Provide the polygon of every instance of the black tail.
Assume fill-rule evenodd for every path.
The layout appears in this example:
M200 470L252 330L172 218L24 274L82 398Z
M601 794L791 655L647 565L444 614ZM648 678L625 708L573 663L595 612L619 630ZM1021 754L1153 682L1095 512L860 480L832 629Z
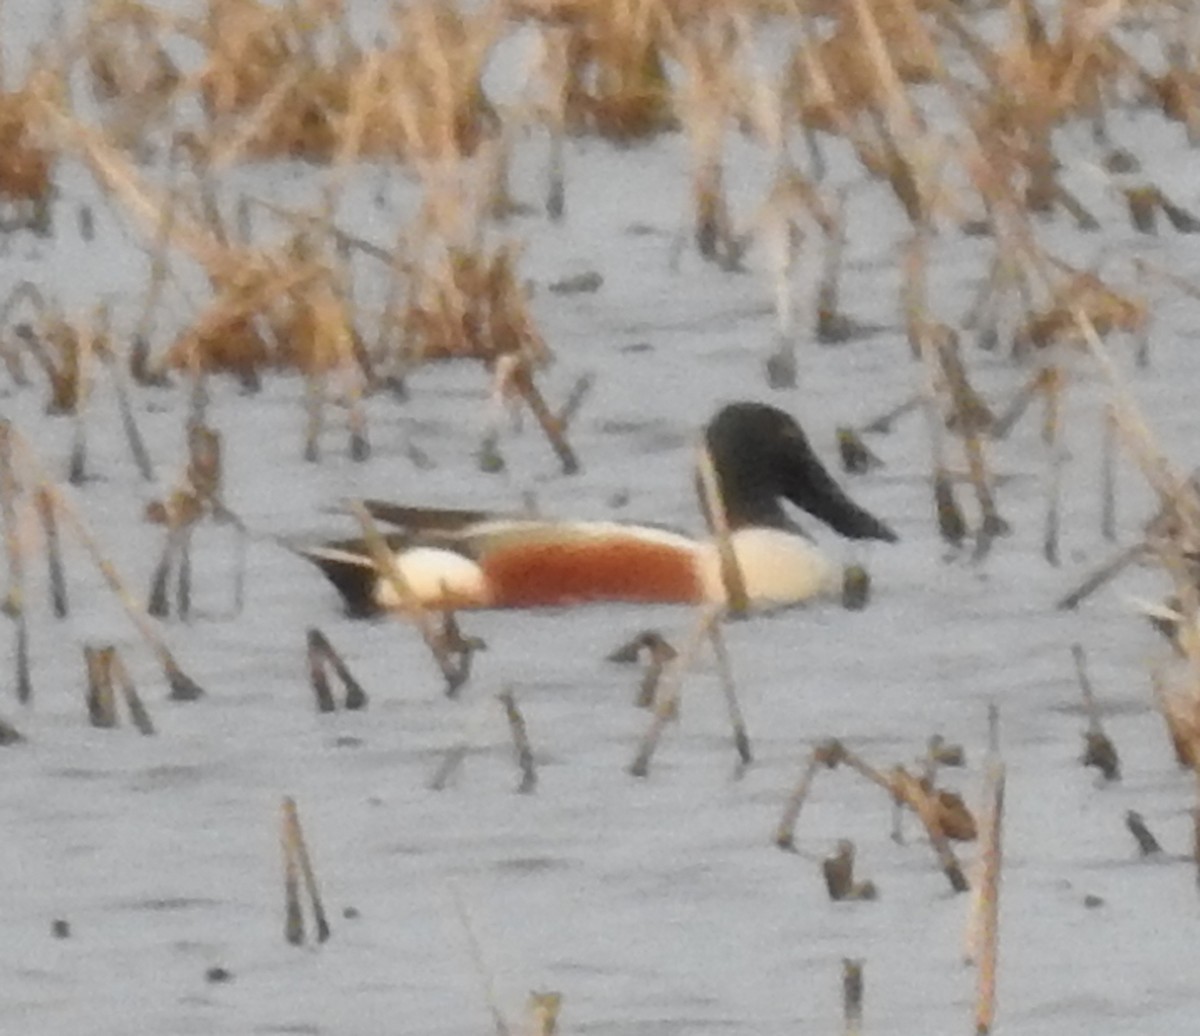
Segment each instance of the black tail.
M376 600L378 574L374 565L365 553L359 554L338 546L300 549L299 554L317 566L337 590L343 599L347 614L353 617L366 617L378 614L381 610Z

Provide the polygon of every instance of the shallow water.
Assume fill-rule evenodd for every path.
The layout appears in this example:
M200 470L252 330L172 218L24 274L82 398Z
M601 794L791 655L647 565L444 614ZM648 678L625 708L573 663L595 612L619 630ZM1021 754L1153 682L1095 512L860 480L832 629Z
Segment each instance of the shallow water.
M1134 570L1072 614L1053 611L1053 601L1113 548L1099 537L1098 445L1103 389L1081 360L1071 389L1061 569L1040 558L1046 457L1032 416L989 452L1012 533L980 564L946 553L933 525L926 430L917 414L871 444L887 467L849 483L856 498L899 530L901 544L851 552L820 535L830 550L869 563L875 598L862 614L825 605L728 625L727 637L756 761L740 776L710 660L686 682L680 723L670 727L646 780L625 773L649 717L630 706L638 674L603 661L613 647L650 625L680 640L694 618L685 609L620 607L464 616L466 630L488 641L462 700L450 701L418 636L401 622L350 622L319 574L272 539L353 532L337 505L356 495L471 507L518 508L529 493L547 514L648 519L697 529L689 465L696 430L722 400L763 397L796 413L831 465L835 426L862 423L903 400L921 381L897 321L899 209L877 186L853 181L844 309L881 331L841 347L800 344L800 387L771 393L761 371L775 334L766 278L717 272L687 250L672 270L672 240L685 222L687 151L678 138L630 151L584 140L568 151L568 220L558 227L535 215L515 222L541 328L559 358L543 388L560 400L580 373L595 373L596 387L571 431L584 471L565 478L531 422L504 436L505 474L481 474L473 456L491 421L486 374L476 365L432 367L411 377L409 402L368 400L372 459L354 464L338 419L330 423L321 464L302 461L303 385L279 375L256 397L217 384L210 419L224 438L227 502L251 527L246 611L231 616L231 532L207 525L195 539L196 619L164 628L181 666L209 692L196 704L170 703L158 668L77 546L69 545L71 617L57 622L45 603L40 562L31 573L34 703L0 702L29 743L0 752L0 914L5 920L0 1032L123 1034L481 1032L493 1023L457 901L463 905L504 1013L519 1020L531 988L562 991L564 1030L594 1033L827 1033L839 1027L841 958L865 957L866 1031L910 1035L968 1030L975 979L961 961L968 898L951 894L915 824L896 845L887 797L850 772L821 773L799 824L797 855L770 844L783 801L816 741L837 735L879 767L914 761L934 731L966 746L969 768L945 779L978 800L989 703L998 704L1008 777L998 1031L1022 1036L1186 1032L1198 1009L1195 869L1175 856L1190 848L1193 783L1175 768L1149 689L1149 664L1162 650L1125 598L1158 592L1153 575ZM127 454L108 383L102 377L89 409L89 482L68 492L135 588L148 587L162 532L140 521L143 504L167 491L183 465L184 388L136 392L135 407L157 469L157 483L143 484ZM107 297L119 328L138 310L146 263L142 249L79 166L67 165L52 239L10 238L4 280L36 275L75 313ZM1188 467L1197 424L1193 305L1174 300L1155 310L1153 364L1131 383L1165 445ZM1184 274L1200 266L1193 238L1134 236L1116 201L1093 182L1082 147L1065 178L1105 220L1099 236L1047 225L1054 246L1082 261L1149 255ZM285 945L277 827L281 796L296 797L332 919L333 939L318 949ZM155 738L86 726L82 644L118 642L159 727ZM324 629L372 698L367 712L316 715L306 677L305 631ZM350 189L339 218L347 229L387 244L412 206L412 185L373 169ZM1107 787L1079 765L1084 725L1068 646L1082 641L1125 776ZM56 473L65 474L71 425L42 413L42 392L0 381L0 407ZM968 240L936 249L935 303L955 318L967 308L985 247ZM1190 192L1180 134L1145 117L1114 121L1114 134ZM860 871L881 889L875 903L830 903L818 867L840 837L855 840ZM520 796L503 713L491 696L510 685L523 708L539 767L537 792ZM299 205L315 196L311 172L284 166L237 171L228 189ZM762 157L742 143L730 145L730 192L739 215L751 211L765 176ZM1000 357L967 350L979 388L1005 401L1028 374ZM1128 464L1121 470L1120 538L1130 541L1151 509L1149 496ZM1164 861L1141 862L1123 823L1128 809L1138 810L1169 851ZM512 186L522 200L539 203L542 152L536 140L520 151ZM427 787L445 752L466 736L472 750L445 791ZM593 295L553 295L549 281L593 270L605 279ZM86 199L97 205L97 240L79 237L71 213ZM0 686L11 693L12 639L6 632ZM52 938L53 920L69 921L70 938ZM36 6L10 2L5 23ZM218 964L233 981L205 981Z

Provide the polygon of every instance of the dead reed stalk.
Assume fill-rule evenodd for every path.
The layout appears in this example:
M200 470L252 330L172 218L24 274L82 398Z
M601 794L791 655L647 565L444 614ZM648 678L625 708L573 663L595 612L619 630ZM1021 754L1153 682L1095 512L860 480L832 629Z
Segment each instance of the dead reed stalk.
M843 1021L845 1036L860 1036L862 1029L862 1023L864 992L863 958L842 958Z
M529 999L529 1005L531 1016L532 1036L555 1036L558 1030L558 1020L561 1009L562 995L557 992L531 992Z
M24 705L32 699L32 684L30 672L28 620L24 568L24 549L20 541L17 524L17 500L20 489L16 474L14 443L15 430L9 421L0 420L0 516L3 520L6 551L9 575L9 585L3 609L13 619L16 629L16 649L14 657L14 676L18 701Z
M430 614L408 584L394 560L393 555L377 528L371 514L361 501L351 501L350 508L360 524L368 550L380 575L388 580L397 599L406 613L414 622L440 669L445 680L445 690L448 697L455 696L469 676L472 653L478 645L477 641L458 639L459 643L450 643L446 632L439 632L433 624Z
M154 735L156 731L148 711L144 705L120 654L116 649L112 648L104 657L104 663L107 668L109 681L120 690L135 728L144 736Z
M1150 857L1159 857L1162 853L1162 847L1146 824L1142 815L1136 811L1128 810L1125 819L1127 828L1136 841L1139 853L1143 858Z
M282 799L281 816L281 841L284 864L285 898L285 938L290 944L299 945L305 941L305 923L299 895L299 879L302 878L311 906L318 944L327 941L331 931L316 881L315 872L301 826L295 801L289 796Z
M983 863L981 877L982 890L981 901L982 918L978 964L979 977L975 1015L976 1033L982 1036L992 1031L996 1012L996 982L999 945L999 902L1002 858L1001 835L1003 817L1005 772L1003 761L997 760L989 766L986 816L981 847Z
M494 976L485 959L482 946L476 933L465 903L457 886L452 883L449 887L456 913L466 936L472 965L481 985L484 999L490 1013L497 1036L512 1036L512 1030L503 1014L496 994Z
M723 495L711 455L706 446L700 445L697 458L698 485L701 506L713 536L719 560L721 580L725 595L725 611L734 618L744 618L748 612L750 603L743 576L734 547Z
M324 713L336 711L337 705L329 684L328 669L332 668L340 681L344 691L343 708L351 712L367 708L368 698L362 687L324 633L316 627L310 627L307 634L307 659L310 681L316 698L318 711Z
M533 754L524 717L517 703L514 693L511 688L506 688L498 694L498 699L504 710L508 726L512 736L516 761L521 774L521 780L517 790L522 794L532 793L537 787L537 773Z
M853 842L847 839L840 839L834 854L822 861L822 872L828 895L832 901L855 900L875 900L878 894L876 887L872 881L856 881L854 871L856 850Z
M44 489L39 487L33 495L43 533L46 554L52 610L56 617L63 618L67 616L69 610L58 526L52 502Z
M145 737L155 734L154 725L137 691L136 687L115 646L111 645L100 647L85 644L84 653L87 671L87 691L86 702L91 725L100 728L115 728L120 723L116 701L116 690L120 690L135 728Z
M795 829L803 806L806 801L814 779L821 768L834 769L841 761L844 755L844 749L841 743L834 738L818 745L812 750L799 779L786 800L774 837L776 847L791 851L795 850Z
M498 392L501 397L514 394L522 399L534 417L557 457L564 475L578 474L580 466L577 456L566 438L566 421L553 413L535 382L529 359L521 354L511 353L499 357L495 364Z
M181 701L193 701L204 695L204 690L181 669L160 633L146 612L129 591L115 566L105 553L77 510L57 488L44 482L43 487L59 516L63 517L90 556L96 567L144 640L157 657L170 687L170 698Z
M753 752L733 677L732 665L718 618L709 627L709 636L713 649L718 671L718 675L729 719L735 750L738 754L740 767L744 768L750 765L753 760Z
M1085 766L1095 766L1106 780L1120 779L1120 762L1116 747L1103 729L1099 710L1086 666L1086 657L1082 644L1072 644L1071 650L1084 704L1087 727L1085 734L1085 748L1082 761Z
M667 671L658 688L650 724L640 742L634 758L629 767L629 773L636 777L646 777L649 772L650 764L667 723L677 716L684 677L698 656L702 644L711 634L712 627L719 621L722 610L719 605L709 605L701 610L684 646Z
M983 835L976 864L977 875L968 918L966 959L977 968L975 1016L976 1033L982 1036L992 1031L996 1006L996 973L999 944L999 900L1002 858L1002 832L1005 778L1005 766L1000 752L998 710L993 704L988 711L988 753L985 767Z
M1106 407L1102 416L1101 449L1101 476L1100 529L1102 537L1109 542L1116 541L1116 419L1111 407Z
M108 729L116 727L118 723L111 673L105 658L106 652L111 652L112 648L99 648L85 644L84 653L87 675L86 705L90 724L97 728Z

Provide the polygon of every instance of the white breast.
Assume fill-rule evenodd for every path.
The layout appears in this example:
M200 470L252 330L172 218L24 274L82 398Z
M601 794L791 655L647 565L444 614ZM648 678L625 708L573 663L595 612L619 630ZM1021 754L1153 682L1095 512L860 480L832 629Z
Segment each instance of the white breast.
M836 595L841 590L842 571L810 541L799 535L772 528L748 528L732 533L731 540L748 596L752 603L765 606L793 604L818 597ZM716 543L707 543L702 548L699 563L706 599L720 602L725 596Z
M473 561L451 550L423 547L402 551L394 556L394 562L403 580L419 600L431 605L437 602L458 602L462 604L485 605L488 601L488 589L481 567ZM403 602L397 597L391 580L382 575L375 585L375 604L384 609L400 608Z

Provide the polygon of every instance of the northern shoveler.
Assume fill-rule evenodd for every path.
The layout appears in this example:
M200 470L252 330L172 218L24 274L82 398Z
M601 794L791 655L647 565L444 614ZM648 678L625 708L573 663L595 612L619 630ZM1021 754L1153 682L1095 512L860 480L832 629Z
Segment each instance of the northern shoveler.
M716 543L659 527L603 521L564 521L496 516L486 512L417 508L369 501L366 509L376 518L400 528L385 538L402 578L421 601L435 609L561 606L593 602L690 603L724 600L725 590ZM897 540L893 530L849 499L817 458L800 426L785 412L765 404L742 402L725 406L706 427L705 440L725 509L731 542L750 603L764 607L792 604L841 588L841 572L787 516L781 502L786 499L849 539ZM351 614L364 615L399 606L391 581L379 573L363 540L342 540L299 551L318 566L342 595Z

